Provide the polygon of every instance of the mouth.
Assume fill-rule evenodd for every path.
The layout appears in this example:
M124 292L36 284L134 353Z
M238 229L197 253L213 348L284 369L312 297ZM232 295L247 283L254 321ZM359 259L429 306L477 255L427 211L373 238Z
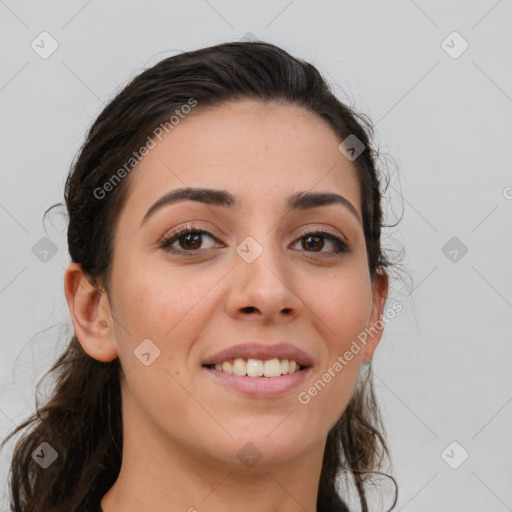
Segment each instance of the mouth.
M239 395L258 397L282 396L289 392L303 383L312 371L314 358L307 352L294 344L267 340L250 341L230 346L213 355L206 356L202 363L202 368L215 385L219 385Z
M293 360L275 358L268 360L246 359L238 358L233 360L229 360L222 363L201 365L216 383L237 393L252 397L272 397L285 395L303 383L312 370L312 366L303 366Z
M246 376L252 378L264 377L267 378L276 378L302 371L309 367L298 363L292 359L284 359L274 358L265 360L249 358L248 359L240 358L228 360L221 363L203 365L205 368L219 372L236 375L242 377Z

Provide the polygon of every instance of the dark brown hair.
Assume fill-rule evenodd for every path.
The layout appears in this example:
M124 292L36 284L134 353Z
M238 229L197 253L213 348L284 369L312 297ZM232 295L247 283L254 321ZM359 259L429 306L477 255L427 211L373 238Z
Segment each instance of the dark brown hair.
M68 243L71 260L78 263L93 284L108 291L113 251L113 235L120 210L125 200L134 161L116 176L123 178L113 183L112 176L132 157L133 153L155 137L157 126L171 126L170 117L192 99L197 102L196 110L240 99L282 103L304 108L325 120L342 140L353 134L364 146L364 150L354 161L360 184L364 232L371 278L388 279L384 268L390 265L381 248L381 228L383 224L380 177L376 165L378 155L372 146L373 128L368 119L337 99L316 68L271 44L260 42L233 42L180 54L165 59L138 75L111 100L94 122L74 162L66 182L65 199L69 218ZM70 512L93 503L94 499L105 494L114 483L120 471L123 442L119 358L104 364L85 354L75 334L65 351L46 375L56 378L51 398L6 438L2 445L21 429L32 426L15 444L12 460L10 478L11 506L14 512ZM322 512L349 511L335 484L341 476L353 477L363 512L368 510L366 490L372 483L372 474L385 474L395 485L394 509L398 490L394 478L381 472L384 456L389 457L381 416L375 398L371 371L368 371L357 387L345 411L328 434L319 485L317 510ZM44 470L33 461L32 453L45 440L59 453L57 461ZM111 183L106 198L103 193L107 182Z

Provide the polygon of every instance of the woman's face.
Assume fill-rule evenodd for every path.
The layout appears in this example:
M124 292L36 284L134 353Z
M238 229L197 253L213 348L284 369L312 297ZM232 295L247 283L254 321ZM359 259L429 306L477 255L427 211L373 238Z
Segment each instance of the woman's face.
M224 463L245 464L251 455L261 465L291 461L324 445L327 433L345 409L353 392L363 358L369 359L380 335L363 347L357 336L377 320L387 288L379 287L373 296L367 261L358 179L354 165L338 149L341 140L324 121L294 106L269 106L246 99L202 111L185 118L149 152L130 175L129 194L116 224L109 304L112 317L111 341L123 367L123 413L128 426L181 452ZM309 355L309 368L291 376L271 377L234 376L205 366L217 352L248 343L260 344L264 350L277 344L290 344ZM202 200L185 199L159 203L168 193L194 188L218 191ZM339 202L311 201L289 208L287 203L298 194L336 194L345 198ZM286 359L280 351L261 358L251 348L242 359ZM341 366L334 364L350 349L354 357ZM191 233L172 240L176 232L189 226ZM320 379L316 394L307 392ZM268 363L267 370L274 371L277 365ZM258 371L259 362L248 362ZM330 370L331 379L321 377ZM327 236L313 235L326 230Z

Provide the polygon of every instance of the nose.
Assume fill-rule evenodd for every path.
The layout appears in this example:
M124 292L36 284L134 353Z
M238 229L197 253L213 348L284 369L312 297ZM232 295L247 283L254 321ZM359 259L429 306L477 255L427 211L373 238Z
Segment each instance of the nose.
M230 283L226 301L227 312L231 317L244 320L258 319L267 323L282 321L290 321L299 314L303 304L294 291L294 284L293 269L286 264L285 257L271 242L271 234L264 237L268 243L260 244L264 251L255 260L250 263L236 252L234 256L234 267L229 276Z

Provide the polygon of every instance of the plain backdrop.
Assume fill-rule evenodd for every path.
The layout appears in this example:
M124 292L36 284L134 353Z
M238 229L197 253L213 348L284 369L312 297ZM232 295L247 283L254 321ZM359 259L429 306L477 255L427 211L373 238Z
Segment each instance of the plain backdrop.
M2 0L0 4L0 70L1 156L0 221L2 232L0 276L1 335L0 340L0 434L2 438L35 409L35 385L67 343L70 323L63 291L63 274L68 261L65 218L54 213L43 225L43 213L49 206L63 200L64 179L87 130L104 105L129 79L166 56L223 42L255 38L271 42L316 65L333 86L337 94L372 119L376 127L376 142L385 158L382 169L391 178L385 202L389 223L402 222L384 232L384 242L403 269L394 276L388 306L400 301L404 309L387 325L374 359L375 381L391 448L394 475L400 487L400 500L395 510L471 512L512 510L512 372L512 172L510 164L512 132L512 2L508 0L430 2L399 0L383 2L290 0L247 2L220 0L193 0L188 2L71 0L46 2ZM0 481L5 489L10 451L1 452ZM0 509L7 510L5 497Z

